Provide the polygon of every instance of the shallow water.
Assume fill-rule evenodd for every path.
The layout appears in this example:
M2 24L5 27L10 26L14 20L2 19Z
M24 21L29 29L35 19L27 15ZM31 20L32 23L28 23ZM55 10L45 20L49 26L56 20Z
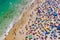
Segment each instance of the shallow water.
M25 0L0 0L0 37L2 33L3 34L6 29L8 25L13 19L13 18L18 16L21 15L17 13L18 8L20 8L20 9L26 5L27 3L27 1Z

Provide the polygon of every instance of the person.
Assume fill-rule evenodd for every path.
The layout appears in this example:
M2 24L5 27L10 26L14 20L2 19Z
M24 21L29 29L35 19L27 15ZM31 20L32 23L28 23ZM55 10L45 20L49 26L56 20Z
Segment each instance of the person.
M60 30L60 25L58 25L57 28L57 30Z

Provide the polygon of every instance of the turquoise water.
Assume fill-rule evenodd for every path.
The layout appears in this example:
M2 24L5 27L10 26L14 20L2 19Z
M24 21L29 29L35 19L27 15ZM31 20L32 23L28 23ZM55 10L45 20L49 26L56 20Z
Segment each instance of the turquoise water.
M11 22L14 17L18 16L17 12L18 8L22 7L20 8L22 8L23 5L24 7L27 3L27 1L25 0L0 0L0 35L4 33L8 24ZM19 3L20 5L20 6L18 5ZM16 6L17 4L17 8Z

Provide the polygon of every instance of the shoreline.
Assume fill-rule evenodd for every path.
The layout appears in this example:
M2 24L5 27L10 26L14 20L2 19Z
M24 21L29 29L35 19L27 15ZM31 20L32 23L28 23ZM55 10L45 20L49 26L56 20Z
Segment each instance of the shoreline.
M27 6L29 9L29 6L35 1L33 0L32 2L28 3L22 12L22 13L19 17L18 19L13 19L13 21L12 21L7 29L7 31L2 35L2 39L0 36L0 38L2 40L7 36L4 35L8 35L9 31L13 28L13 25L19 21L19 19L20 21L23 15L26 10Z

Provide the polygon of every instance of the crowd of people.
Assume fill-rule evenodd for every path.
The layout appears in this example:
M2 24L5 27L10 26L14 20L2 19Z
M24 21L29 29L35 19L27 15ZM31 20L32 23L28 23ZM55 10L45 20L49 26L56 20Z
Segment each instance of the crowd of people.
M35 9L38 9L34 11L38 11L36 13L32 12L32 15L31 13L30 18L28 24L28 25L30 25L25 27L26 31L25 40L56 40L60 39L60 1L58 0L46 0L42 5ZM33 15L35 15L34 18L33 17ZM35 17L35 20L32 19L34 19Z

